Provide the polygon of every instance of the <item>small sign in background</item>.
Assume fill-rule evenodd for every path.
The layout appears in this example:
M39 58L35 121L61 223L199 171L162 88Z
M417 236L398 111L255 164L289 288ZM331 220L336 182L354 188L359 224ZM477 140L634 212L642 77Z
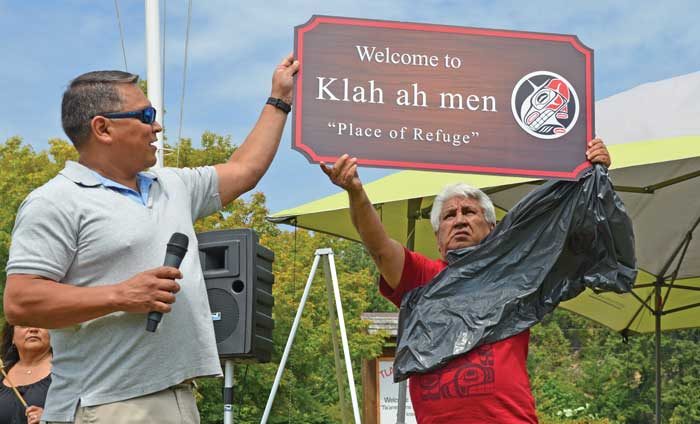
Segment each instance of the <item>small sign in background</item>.
M377 405L379 410L377 415L379 424L393 424L396 422L398 407L399 384L393 382L393 358L379 358L378 362L377 379L379 388ZM405 420L405 424L416 424L416 420L409 394L407 389L407 398Z

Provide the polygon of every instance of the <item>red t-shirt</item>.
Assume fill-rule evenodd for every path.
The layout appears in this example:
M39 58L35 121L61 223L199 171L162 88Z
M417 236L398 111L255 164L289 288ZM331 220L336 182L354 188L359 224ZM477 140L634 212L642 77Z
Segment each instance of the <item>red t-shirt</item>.
M409 387L412 404L419 423L481 424L492 423L538 423L526 365L528 352L529 329L517 335L494 343L482 345L465 354L454 359L445 366L431 372L409 377ZM436 274L446 267L447 263L441 260L432 260L406 249L404 267L399 285L395 290L391 289L383 278L380 279L380 292L398 307L404 294L415 288L429 283Z

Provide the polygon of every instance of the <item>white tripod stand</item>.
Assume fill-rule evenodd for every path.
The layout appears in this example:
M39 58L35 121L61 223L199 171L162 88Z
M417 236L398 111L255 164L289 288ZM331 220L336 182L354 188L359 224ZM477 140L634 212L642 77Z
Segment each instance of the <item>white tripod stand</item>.
M335 311L337 311L338 324L340 331L348 381L354 416L355 424L361 423L350 357L337 276L334 260L334 255L331 249L326 248L316 250L313 264L294 320L289 335L266 406L262 419L260 424L266 424L278 389L282 374L288 358L311 286L319 263L322 257L324 258L324 272L328 294L331 331L335 357L336 371L341 409L344 423L349 421L346 414L345 398L339 352L337 342Z
M224 390L223 394L224 400L224 424L233 424L233 360L226 360L224 370Z

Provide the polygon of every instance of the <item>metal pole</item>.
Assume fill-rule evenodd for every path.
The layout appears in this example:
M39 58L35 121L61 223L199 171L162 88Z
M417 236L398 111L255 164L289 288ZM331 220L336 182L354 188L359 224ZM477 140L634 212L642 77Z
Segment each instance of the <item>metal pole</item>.
M347 424L350 420L347 409L342 371L342 364L340 356L340 349L338 345L338 338L336 326L336 317L338 316L334 302L334 292L331 279L330 262L327 257L323 262L324 268L324 273L326 282L328 305L329 320L331 331L331 338L333 347L335 364L336 378L338 386L338 391L341 414L343 424Z
M356 393L349 348L345 327L344 318L338 283L334 261L334 255L329 248L328 258L330 265L331 275L333 286L340 330L343 347L351 397L355 421L356 424L361 424L359 409Z
M310 291L311 285L319 263L320 257L317 253L315 257L298 309L290 331L283 355L281 359L269 397L261 420L261 424L267 423L271 409L281 378L285 366L290 352L293 341L295 337L304 307Z
M223 397L224 399L224 424L233 424L233 376L234 378L233 361L231 360L226 360L225 363L224 380L225 378L224 385Z
M397 415L397 419L396 424L405 424L405 415L407 399L407 380L402 380L404 381L399 382L399 391L398 400Z
M415 248L415 232L416 220L421 218L421 210L422 198L409 199L407 206L407 227L406 231L407 237L406 246L408 249L413 251ZM399 381L399 388L396 424L405 424L405 420L407 399L407 388L408 380Z
M655 420L656 424L661 424L661 315L662 311L661 290L661 278L657 278L655 285L655 299L656 303L655 312L655 360L656 364L655 375L656 379L655 383L656 387L656 397Z
M146 52L148 93L147 94L152 105L157 111L157 120L163 124L163 103L162 64L161 49L159 0L145 0L146 36ZM157 147L155 168L159 168L163 167L163 137L162 132L157 134Z

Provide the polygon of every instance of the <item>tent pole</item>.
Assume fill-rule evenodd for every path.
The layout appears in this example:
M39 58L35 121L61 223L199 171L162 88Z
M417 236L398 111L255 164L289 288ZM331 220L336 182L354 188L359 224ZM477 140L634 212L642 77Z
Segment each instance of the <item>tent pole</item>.
M660 272L655 282L655 337L656 383L655 381L656 389L656 414L655 420L656 424L661 424L661 318L664 305L661 294L661 286L664 281L664 276L680 252L683 251L679 259L676 271L673 277L674 281L678 270L687 250L694 231L700 224L700 215L698 217Z
M655 290L656 305L655 312L655 359L656 363L655 370L655 394L656 398L655 405L655 424L661 424L661 315L662 311L661 298L661 287L662 277L656 279Z
M407 225L407 235L406 246L408 249L413 251L415 248L415 231L416 219L421 219L421 208L422 198L409 199L407 206L407 216L408 220ZM399 383L396 424L405 424L406 409L407 401L407 388L408 380L404 380Z

